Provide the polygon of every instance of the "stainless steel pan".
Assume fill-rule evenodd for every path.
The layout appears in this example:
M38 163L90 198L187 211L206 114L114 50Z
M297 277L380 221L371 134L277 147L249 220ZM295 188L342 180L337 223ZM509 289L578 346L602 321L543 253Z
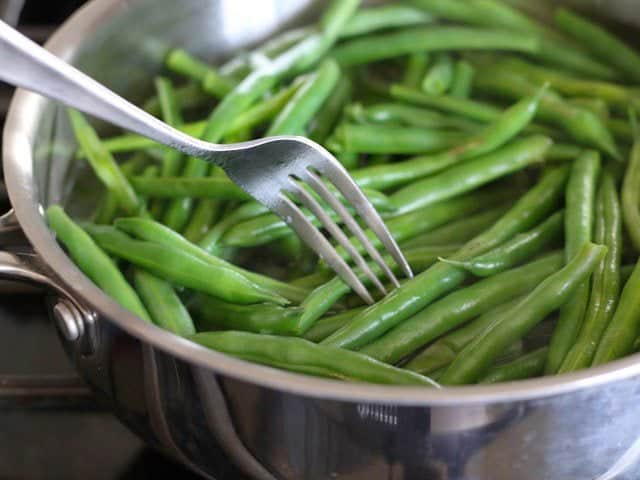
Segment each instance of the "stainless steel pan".
M599 368L570 375L499 385L436 390L347 384L287 373L240 361L204 349L143 322L110 300L75 267L49 232L41 216L43 206L60 201L79 212L80 201L68 194L74 181L93 189L82 165L62 150L47 147L71 138L61 109L33 93L17 92L4 133L4 169L8 190L15 212L0 219L1 231L16 230L17 221L35 250L30 254L0 253L0 277L47 285L51 293L51 312L68 353L97 394L122 421L152 444L208 478L237 478L239 470L259 479L366 479L533 480L640 479L640 357L636 355ZM136 99L149 89L149 79L160 69L162 55L169 46L179 45L215 61L265 38L276 31L314 16L314 8L325 2L305 0L94 0L72 17L47 44L50 49L129 98ZM632 0L606 3L607 12L625 20L639 17L640 7Z

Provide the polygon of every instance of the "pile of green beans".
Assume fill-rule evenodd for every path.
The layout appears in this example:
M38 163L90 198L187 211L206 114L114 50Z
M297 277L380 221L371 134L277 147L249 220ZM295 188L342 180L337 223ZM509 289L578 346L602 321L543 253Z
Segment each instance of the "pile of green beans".
M210 142L229 143L276 135L302 135L320 143L337 157L382 216L416 275L382 295L359 267L353 269L377 300L368 306L298 239L287 223L250 198L217 168L128 132L104 139L81 113L69 110L69 121L78 145L75 161L84 163L104 189L90 214L72 219L58 204L44 210L50 229L81 271L119 305L145 321L218 352L269 367L346 381L439 388L449 385L502 383L590 368L636 352L640 343L640 134L635 117L640 108L640 54L601 26L567 9L556 9L548 26L503 0L406 0L368 8L358 0L331 0L317 24L283 33L222 65L212 64L176 45L165 55L165 70L151 82L154 91L143 107L177 129ZM402 273L371 231L365 232L395 274ZM354 249L363 255L382 283L389 281L353 236ZM312 189L307 189L339 225L343 221ZM346 249L335 246L346 262L355 263ZM302 209L319 229L319 221Z

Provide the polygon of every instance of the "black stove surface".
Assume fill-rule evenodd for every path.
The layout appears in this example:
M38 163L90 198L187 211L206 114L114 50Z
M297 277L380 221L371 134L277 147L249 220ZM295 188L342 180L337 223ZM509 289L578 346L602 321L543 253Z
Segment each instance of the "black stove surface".
M154 479L165 475L181 479L198 478L181 466L150 449L108 412L97 406L90 391L77 376L58 339L52 323L47 315L44 296L38 293L20 294L0 291L0 478L28 480L45 479L85 480L138 479ZM85 1L81 0L0 0L0 18L14 24L18 18L18 29L37 42L43 42L68 15ZM12 89L0 83L0 128L3 124ZM2 214L10 207L0 187L0 206Z

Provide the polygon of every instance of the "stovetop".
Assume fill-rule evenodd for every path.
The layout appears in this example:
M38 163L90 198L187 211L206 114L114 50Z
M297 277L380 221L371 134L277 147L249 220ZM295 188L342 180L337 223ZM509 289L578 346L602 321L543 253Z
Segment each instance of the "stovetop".
M47 313L43 294L38 293L20 294L0 291L0 478L25 480L48 479L83 480L88 479L149 479L164 475L182 479L197 478L180 466L156 452L146 448L141 440L129 431L107 411L97 406L90 391L78 376L63 350ZM0 0L0 18L14 25L35 41L43 42L66 17L82 4L84 0ZM0 84L0 127L3 123L12 92L10 87ZM7 211L9 206L4 188L0 188L0 213Z

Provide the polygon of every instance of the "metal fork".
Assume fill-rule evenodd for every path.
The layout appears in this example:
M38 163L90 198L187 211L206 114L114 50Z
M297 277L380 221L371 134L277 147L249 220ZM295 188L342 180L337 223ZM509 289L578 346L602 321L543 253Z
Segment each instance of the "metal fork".
M0 79L19 87L33 91L192 156L198 157L220 166L230 178L256 200L278 215L366 302L373 303L372 297L358 275L338 253L326 237L307 218L302 210L289 196L308 209L338 244L343 246L359 269L385 295L385 288L347 236L325 211L317 199L301 185L305 184L332 208L348 229L362 244L372 260L378 265L395 286L399 285L397 278L367 237L359 224L325 184L332 184L362 218L369 229L374 232L406 275L413 276L410 267L379 215L340 163L321 146L303 137L279 136L241 143L224 145L208 143L186 135L131 104L105 87L28 39L5 23L0 21Z

